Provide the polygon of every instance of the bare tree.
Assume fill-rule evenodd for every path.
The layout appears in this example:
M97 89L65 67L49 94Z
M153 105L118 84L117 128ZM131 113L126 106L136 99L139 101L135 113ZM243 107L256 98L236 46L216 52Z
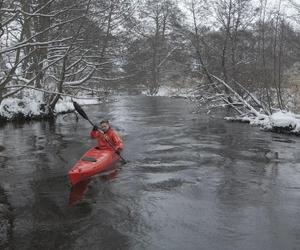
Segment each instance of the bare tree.
M82 52L81 46L79 42L81 31L80 25L74 28L72 26L86 15L89 4L77 2L72 5L62 1L56 1L56 5L54 5L55 0L31 1L23 1L23 0L0 10L8 17L4 27L7 42L0 44L2 48L0 52L1 56L11 63L11 68L6 68L5 73L1 78L0 86L1 100L17 93L27 87L32 86L38 89L50 89L49 78L51 78L52 83L57 83L55 89L62 93L62 85L71 77L70 72L81 63L87 65L82 59L76 63L71 62L77 60L75 55ZM82 80L75 83L82 82L89 79L86 75L90 76L93 69L88 73L83 73L89 70L90 66L82 66L81 74L76 74ZM52 112L59 97L56 93L55 97L45 98L46 104ZM75 74L71 75L74 79Z
M159 0L146 0L139 8L139 18L133 27L133 30L137 36L134 43L140 43L142 50L144 60L143 67L148 68L151 74L147 73L148 69L145 72L147 76L145 80L146 81L151 95L156 94L161 83L162 77L162 69L178 48L176 44L171 42L170 39L174 33L175 26L178 20L177 19L180 15L179 10L173 2L169 0L157 1Z

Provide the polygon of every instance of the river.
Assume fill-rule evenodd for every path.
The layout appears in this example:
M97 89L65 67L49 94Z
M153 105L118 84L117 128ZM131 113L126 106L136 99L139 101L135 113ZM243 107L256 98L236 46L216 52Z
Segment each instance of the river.
M9 123L0 127L0 143L2 147L0 153L0 184L4 191L12 211L12 227L4 247L10 249L152 249L188 250L201 249L227 250L236 249L299 249L300 241L300 169L300 138L264 132L247 124L224 122L224 111L211 115L204 111L196 112L196 106L188 100L163 97L129 96L119 96L115 102L83 107L92 120L97 121L107 117L123 138L126 146L123 155L129 162L107 176L96 176L83 187L84 192L78 201L70 204L71 191L66 173L85 151L97 143L88 137L91 128L88 122L80 118L77 122L74 114L61 115L54 121L37 121L22 123ZM274 159L274 152L278 152L278 159Z

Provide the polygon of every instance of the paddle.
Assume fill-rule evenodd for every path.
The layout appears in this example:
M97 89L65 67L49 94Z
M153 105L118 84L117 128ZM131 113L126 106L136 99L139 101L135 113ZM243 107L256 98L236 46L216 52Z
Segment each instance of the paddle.
M95 125L88 117L84 110L81 107L77 102L73 101L72 100L73 104L73 105L75 109L85 120L89 121L90 124L94 127ZM109 140L107 140L104 136L104 138L109 145L114 151L117 155L118 154L123 163L127 163L127 162L119 153L114 147ZM103 134L104 134L103 131L102 131L98 129L99 132Z

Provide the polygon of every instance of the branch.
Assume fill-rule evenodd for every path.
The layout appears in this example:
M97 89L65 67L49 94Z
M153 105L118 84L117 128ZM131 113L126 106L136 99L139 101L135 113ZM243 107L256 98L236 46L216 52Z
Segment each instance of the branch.
M229 90L242 102L243 102L246 107L256 116L260 115L259 114L259 112L258 112L245 100L224 81L217 77L211 74L210 74L212 77L222 84Z
M50 4L56 0L50 0L42 6L34 12L32 13L35 14L36 14L42 10Z
M54 43L60 43L71 39L74 37L67 37L69 38L65 38L60 40L56 40L44 42L36 42L32 43L20 44L17 46L4 50L0 51L0 54L2 54L18 49L25 47L31 46L35 46L46 45Z
M76 71L75 72L73 71L72 73L66 74L66 77L70 78L68 77L74 77L79 74L83 73L87 68L89 66L84 65L86 66L84 66Z
M85 16L81 16L79 17L78 17L53 25L45 29L44 30L33 35L29 38L25 40L26 41L20 43L16 45L12 48L9 48L3 51L0 51L0 54L6 53L7 52L12 51L18 48L23 47L29 46L32 45L39 45L50 44L48 43L50 42L38 43L27 43L35 37L40 35L54 28L67 23L72 22L79 19L83 18ZM66 38L59 41L51 41L50 43L61 42L63 41L72 39L73 37L69 38Z
M69 8L64 9L52 14L46 14L34 12L35 13L30 13L26 12L21 9L18 11L20 12L24 15L32 17L56 17L61 14L68 11L75 11L73 10L81 11L85 9L72 9L72 8L77 5L73 4L75 5L69 6Z
M264 112L268 115L270 115L270 113L266 107L265 107L263 103L258 100L254 95L243 86L241 84L234 80L235 85L236 84L246 92L252 99L256 104L263 108Z
M4 22L2 23L2 27L6 26L7 25L15 19L18 15L18 13L17 13L10 18Z
M27 84L25 85L19 85L11 86L7 86L6 89L11 88L15 88L19 87L32 89L43 92L45 93L58 95L70 97L78 99L99 99L96 97L97 98L89 97L81 97L68 94L54 91L49 91L44 89L38 88L32 86L28 86ZM93 90L96 91L98 90Z
M167 55L159 64L157 67L159 69L168 58L177 48L178 47L174 47Z
M27 55L20 60L12 67L4 80L0 82L0 88L8 83L12 78L12 77L16 70L18 66L19 65L26 59L30 57L30 56L36 52L36 49L33 50Z
M83 59L85 55L86 54L87 54L89 50L87 50L87 51L83 53L79 59L70 65L66 68L66 71L68 71L75 66L80 63Z
M56 81L54 82L58 82L61 80L57 78L53 75L49 75L45 78L47 79L48 78L52 78L52 79Z
M13 79L18 80L22 80L26 82L26 85L23 85L19 87L20 88L16 90L4 95L4 96L1 97L4 99L17 93L26 87L27 87L36 80L36 79L43 71L47 69L53 65L57 62L63 59L64 59L65 56L63 56L45 67L40 71L36 75L36 76L29 80L24 78L13 77Z
M92 79L104 81L116 81L128 78L135 76L135 74L130 75L116 78L108 78L96 77L92 77Z
M93 68L89 74L87 76L80 80L76 81L69 82L65 82L65 85L72 86L76 86L81 85L88 80L89 80L95 71L95 68Z
M67 86L70 88L74 89L78 89L85 90L98 93L103 93L103 90L99 90L85 87L79 86L81 87L75 86Z

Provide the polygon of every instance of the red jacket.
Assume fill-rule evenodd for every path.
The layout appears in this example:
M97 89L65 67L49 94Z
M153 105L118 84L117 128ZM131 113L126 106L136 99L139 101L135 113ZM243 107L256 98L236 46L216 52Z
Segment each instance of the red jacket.
M110 128L104 133L99 132L101 131L96 130L92 130L90 133L91 138L96 139L98 139L98 146L100 149L111 150L121 151L123 148L123 143L121 139L115 131L111 128ZM108 141L113 145L114 149L112 149L112 148L107 141Z

